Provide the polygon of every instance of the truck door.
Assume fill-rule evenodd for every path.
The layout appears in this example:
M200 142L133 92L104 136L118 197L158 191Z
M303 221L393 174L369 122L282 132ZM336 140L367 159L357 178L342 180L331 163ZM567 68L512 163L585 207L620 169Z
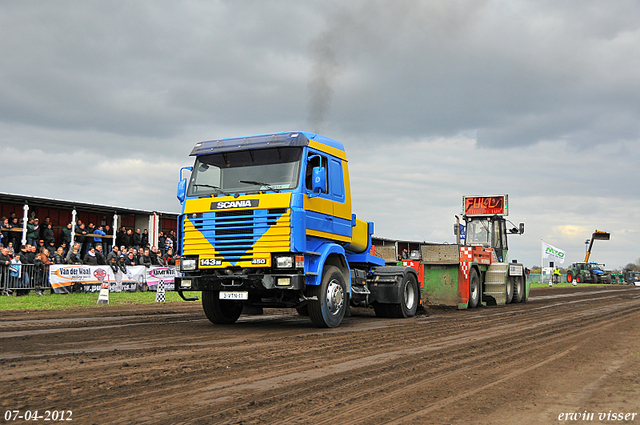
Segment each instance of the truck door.
M329 169L327 156L313 150L309 150L306 162L305 185L305 190L306 194L304 202L304 207L306 215L307 233L317 236L324 236L318 232L329 234L333 234L333 205L330 192L331 182L329 176ZM312 172L314 167L323 167L325 171L325 180L327 184L326 190L318 194L313 194L312 187Z
M343 241L350 241L352 229L350 208L346 204L345 185L341 160L310 149L307 156L305 179L305 190L306 194L304 202L307 220L307 234ZM325 191L317 195L312 192L311 176L313 168L319 166L324 167L327 186Z

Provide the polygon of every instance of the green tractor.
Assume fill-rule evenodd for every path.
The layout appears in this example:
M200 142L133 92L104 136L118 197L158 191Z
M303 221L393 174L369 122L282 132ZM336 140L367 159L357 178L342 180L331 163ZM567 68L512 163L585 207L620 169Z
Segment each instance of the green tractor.
M572 263L567 272L567 282L572 283L575 281L577 283L594 283L598 284L601 283L610 284L613 282L611 274L603 269L600 264L593 262L586 263Z

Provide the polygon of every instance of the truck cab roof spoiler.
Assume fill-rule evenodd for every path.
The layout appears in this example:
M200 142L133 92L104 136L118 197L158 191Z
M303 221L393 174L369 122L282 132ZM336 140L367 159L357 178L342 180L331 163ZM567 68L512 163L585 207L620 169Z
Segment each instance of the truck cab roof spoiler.
M262 134L232 138L226 138L208 141L198 142L190 153L190 156L196 156L206 154L233 151L245 149L262 149L278 147L308 146L311 140L327 145L340 150L344 151L343 145L335 140L322 136L307 132L280 132L278 133Z

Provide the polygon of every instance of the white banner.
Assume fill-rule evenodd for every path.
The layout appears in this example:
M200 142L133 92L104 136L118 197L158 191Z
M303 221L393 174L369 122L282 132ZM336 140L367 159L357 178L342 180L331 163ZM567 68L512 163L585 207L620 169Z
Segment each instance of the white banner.
M147 269L146 279L146 283L150 290L157 290L157 285L161 280L164 281L165 286L165 290L169 291L173 291L175 286L174 281L176 274L176 267L165 267L153 266Z
M564 263L565 258L566 254L565 251L559 249L542 241L542 250L543 258L547 258L551 257L557 259L558 263Z
M70 265L61 265L51 265L49 271L49 279L53 290L57 293L66 293L74 291L95 292L99 291L102 283L106 281L110 282L110 291L142 291L146 290L148 269L144 266L126 266L126 274L118 269L116 273L108 266Z

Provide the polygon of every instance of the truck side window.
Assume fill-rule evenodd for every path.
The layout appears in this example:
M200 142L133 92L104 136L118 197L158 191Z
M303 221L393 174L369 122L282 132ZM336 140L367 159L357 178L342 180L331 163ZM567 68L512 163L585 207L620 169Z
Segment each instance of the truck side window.
M327 158L316 153L310 151L309 156L310 159L307 161L307 165L305 179L305 185L308 190L312 190L312 172L314 167L322 166L325 170L325 180L327 183L327 190L323 193L328 193L329 189L328 186L330 185L328 177L328 163Z
M344 182L342 170L342 164L340 160L334 159L332 157L330 164L331 172L330 170L332 192L332 196L334 200L340 202L344 202Z

